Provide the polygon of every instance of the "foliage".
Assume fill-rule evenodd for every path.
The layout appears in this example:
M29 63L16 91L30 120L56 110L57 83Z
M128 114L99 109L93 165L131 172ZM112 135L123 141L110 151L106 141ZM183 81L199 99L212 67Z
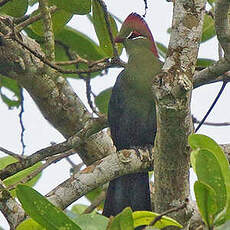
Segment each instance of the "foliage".
M81 228L65 215L64 212L56 207L40 194L36 191L31 188L31 187L24 185L18 185L16 190L18 199L19 199L21 203L23 208L30 217L32 217L35 221L48 230L64 229L81 230Z
M42 164L41 162L37 162L39 163L33 165L33 166L19 172L7 178L3 181L6 186L8 187L12 185L14 185L21 181L23 179L24 179L32 173L37 169L42 166ZM10 156L8 156L0 158L0 170L4 168L8 165L17 161L16 159ZM34 177L27 182L26 185L33 186L36 184L39 179L41 175L41 173L40 173ZM10 192L13 197L17 196L16 195L15 189L14 189L10 191Z
M198 180L195 184L194 187L197 203L199 209L203 219L207 226L211 229L215 226L218 226L224 223L230 219L230 173L229 164L221 148L215 141L208 137L204 135L192 134L189 138L189 143L193 150L191 154L191 160L192 166L197 175Z
M79 207L72 208L72 210L68 212L68 216L61 210L56 207L51 203L44 197L36 191L30 187L25 185L17 185L17 196L26 212L32 219L29 219L21 223L17 228L17 230L30 229L41 230L45 228L46 230L64 229L81 230L79 229L88 230L101 230L105 229L110 230L132 230L136 227L144 225L148 225L159 215L152 212L142 211L132 212L131 208L126 208L119 214L115 217L110 219L110 221L105 217L96 213L86 214L79 214ZM156 222L155 226L157 229L161 229L167 226L176 226L182 228L180 224L174 220L168 217L163 216L160 221Z

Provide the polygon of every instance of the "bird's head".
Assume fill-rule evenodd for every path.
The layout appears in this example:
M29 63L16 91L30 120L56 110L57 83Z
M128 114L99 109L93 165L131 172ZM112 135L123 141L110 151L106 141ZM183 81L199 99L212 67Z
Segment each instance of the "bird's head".
M147 43L150 49L156 57L159 57L158 54L157 50L153 37L149 28L146 22L145 21L139 14L135 13L131 13L125 20L123 23L119 33L117 35L115 39L116 44L117 43L124 43L125 46L127 43L131 44L132 42L130 41L135 41L135 43L141 43L142 40L147 41Z

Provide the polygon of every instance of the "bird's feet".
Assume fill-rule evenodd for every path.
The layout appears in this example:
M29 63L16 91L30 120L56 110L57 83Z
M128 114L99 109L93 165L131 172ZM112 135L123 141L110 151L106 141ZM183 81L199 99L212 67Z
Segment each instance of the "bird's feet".
M131 148L135 150L137 157L140 158L141 161L143 161L146 156L148 160L151 161L153 160L153 155L152 153L153 145L149 144L149 145L144 146L146 147L140 146L132 146ZM142 150L144 151L139 151Z

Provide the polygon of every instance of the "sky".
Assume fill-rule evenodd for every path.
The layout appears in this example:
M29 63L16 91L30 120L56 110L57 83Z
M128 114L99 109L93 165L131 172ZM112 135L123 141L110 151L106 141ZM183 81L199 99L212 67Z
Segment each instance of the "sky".
M24 107L25 111L23 115L23 120L25 128L24 141L26 145L25 153L28 155L34 152L50 145L51 142L59 143L65 140L61 134L57 131L44 119L36 106L26 91L24 89L24 98L25 96ZM167 45L169 40L169 35L166 30L170 27L172 15L172 3L160 0L148 1L148 8L146 20L153 34L155 40ZM0 146L16 153L21 153L22 149L20 141L20 132L21 132L18 115L20 109L9 110L7 106L0 101L0 115L1 113L0 126L1 130L0 135ZM67 161L63 160L59 163L52 165L44 171L41 178L35 187L40 193L45 194L62 182L70 176L69 170L70 166ZM201 119L207 111L221 87L221 83L217 83L205 86L194 90L192 96L192 113L196 118ZM136 12L142 15L144 14L144 5L142 0L115 0L105 0L109 11L118 17L123 20L132 12ZM208 117L208 121L213 122L224 122L230 121L229 98L229 86L227 86L223 94L212 112ZM219 143L230 143L230 127L218 127L202 126L199 133L208 135ZM111 69L107 76L95 78L92 82L92 89L97 94L103 90L113 85L121 69ZM97 42L96 35L92 26L88 22L85 16L74 16L69 25L85 33ZM201 45L199 53L199 57L206 58L217 59L217 40L215 38ZM85 85L82 81L71 79L69 81L74 90L80 97L85 104L86 102L85 89ZM0 224L5 230L9 229L4 217L0 215ZM75 162L80 161L76 154L71 159ZM88 202L84 199L81 199L77 202L84 203ZM128 60L124 52L121 59ZM194 182L195 178L194 173L190 181ZM0 157L6 156L0 152Z

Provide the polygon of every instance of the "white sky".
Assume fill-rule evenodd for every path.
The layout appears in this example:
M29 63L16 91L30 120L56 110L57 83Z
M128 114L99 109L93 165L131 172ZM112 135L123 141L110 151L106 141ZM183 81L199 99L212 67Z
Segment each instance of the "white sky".
M42 148L49 146L51 142L61 143L65 139L44 119L36 106L28 94L24 90L25 100L25 112L23 116L24 125L26 130L24 135L24 139L26 146L26 154L30 154ZM149 7L146 19L156 41L159 41L167 46L169 40L169 36L166 31L170 27L172 12L172 3L160 0L148 1ZM8 110L7 106L0 102L0 112L1 116L0 123L1 130L0 135L0 146L16 153L21 153L20 134L20 129L18 116L19 110ZM35 187L40 193L45 194L69 177L69 165L64 159L63 161L51 166L43 172L42 177ZM200 120L206 112L213 101L221 85L220 82L194 90L192 100L192 113ZM118 0L114 1L110 0L105 0L109 11L123 20L132 12L136 12L142 15L144 12L144 7L143 0L136 1L130 0ZM226 121L230 121L230 113L228 101L229 95L229 87L227 86L223 94L212 112L208 118L208 121L222 122ZM202 126L199 132L207 135L213 138L219 143L230 143L230 127L218 127ZM118 69L112 69L107 76L95 78L92 82L93 91L98 94L100 91L113 85L118 74L122 70ZM73 26L84 32L93 39L97 40L92 26L88 23L84 16L75 16L71 22ZM212 39L201 46L199 56L213 59L217 59L217 46L216 39ZM85 91L85 86L83 82L78 80L70 80L71 85L77 94L86 102ZM9 228L4 218L0 215L0 224L4 229L8 230ZM77 156L71 157L77 162ZM81 199L80 202L86 202L85 199ZM5 155L0 152L0 157ZM194 181L194 175L191 180ZM124 59L127 58L123 54Z

